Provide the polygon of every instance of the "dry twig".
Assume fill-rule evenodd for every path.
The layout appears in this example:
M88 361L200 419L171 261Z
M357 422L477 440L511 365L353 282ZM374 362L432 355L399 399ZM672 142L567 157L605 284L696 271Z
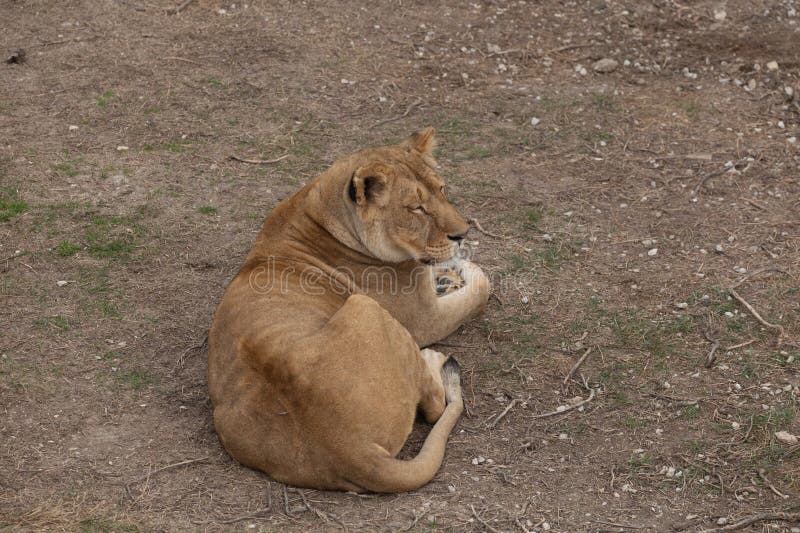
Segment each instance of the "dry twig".
M711 331L708 329L704 329L703 332L704 337L710 342L713 343L706 357L705 364L705 368L711 368L715 362L716 354L717 349L719 348L720 342L717 338L713 336Z
M495 419L490 422L487 422L486 425L487 428L492 428L496 426L510 411L513 407L519 403L519 399L513 399L506 407Z
M500 533L499 531L490 525L483 519L479 516L474 507L471 503L470 507L475 518L485 527L490 531L493 533Z
M579 368L583 363L591 352L593 347L588 347L585 352L573 366L565 377L563 381L563 385L566 385L573 375Z
M140 483L151 478L155 475L162 472L167 470L184 466L191 464L202 462L209 459L211 455L208 455L203 457L195 459L186 460L165 466L156 470L152 471L132 482L127 485L128 486Z
M285 154L277 158L268 160L252 159L246 159L232 154L229 158L237 161L250 164L271 164L276 163L280 161L289 157L289 154Z
M410 112L422 102L422 98L417 98L415 101L408 105L408 106L402 115L383 120L378 122L369 128L373 129L379 126L392 122L400 120L408 116Z
M193 0L183 0L181 3L176 6L167 9L167 13L170 14L178 14L191 4Z
M750 340L734 345L728 347L724 349L725 352L730 351L747 346L754 343L758 339L750 339Z
M800 512L766 512L753 515L749 517L722 527L702 530L702 533L714 533L732 531L742 529L757 522L770 521L776 520L789 522L800 521Z
M774 486L766 476L766 471L763 469L759 469L758 474L762 480L771 491L779 497L783 499L787 499L790 497L783 493Z
M738 301L763 325L772 329L777 330L778 334L777 345L780 347L783 342L783 339L785 335L785 330L781 325L773 324L763 319L759 313L732 287L728 289L730 294Z
M272 499L271 482L267 480L267 495L268 501L266 507L257 510L250 513L229 519L223 520L215 520L195 521L191 522L197 525L220 524L231 524L250 519L259 517L265 513L271 512L272 508Z
M557 410L533 416L532 418L537 419L563 414L570 411L582 406L592 401L596 394L597 389L591 387L589 397L573 405L568 406L562 410Z
M501 239L507 239L508 237L490 232L484 229L480 223L476 218L471 218L467 220L471 224L480 232L488 236Z

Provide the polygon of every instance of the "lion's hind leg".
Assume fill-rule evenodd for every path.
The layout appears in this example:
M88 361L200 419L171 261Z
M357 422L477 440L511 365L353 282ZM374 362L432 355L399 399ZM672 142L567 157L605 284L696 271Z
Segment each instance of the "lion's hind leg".
M447 404L461 398L460 377L460 369L456 360L432 349L423 349L419 351L426 365L427 372L422 384L420 407L428 423L433 423L437 421L444 411Z

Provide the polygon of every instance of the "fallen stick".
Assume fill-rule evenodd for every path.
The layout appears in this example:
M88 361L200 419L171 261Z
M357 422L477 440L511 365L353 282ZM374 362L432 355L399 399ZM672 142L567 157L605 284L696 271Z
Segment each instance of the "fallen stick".
M490 531L493 533L501 533L496 529L494 528L481 518L475 510L474 506L470 503L470 507L475 518L485 527Z
M477 230L482 233L488 236L501 239L507 239L508 237L493 233L486 230L482 227L479 221L475 218L471 218L467 220L470 224L474 225Z
M265 513L271 512L272 508L272 499L271 482L267 481L267 486L268 502L266 507L257 510L234 518L223 520L192 521L192 523L197 525L220 524L233 524L245 520L256 518Z
M235 155L231 155L230 158L237 161L250 164L271 164L276 163L280 161L289 157L289 153L274 159L267 160L251 159L247 159L239 157Z
M795 513L781 512L766 512L753 515L749 517L725 526L718 528L700 530L704 533L714 533L738 530L758 522L777 520L791 522L800 520L800 512Z
M586 399L573 405L567 406L565 409L548 412L538 415L533 416L532 418L537 419L558 415L568 412L584 405L592 401L596 394L597 389L593 388L590 391L589 397Z
M764 469L759 469L758 474L759 476L764 482L771 491L779 497L783 499L787 499L790 497L783 493L774 486L766 476L766 473Z
M720 342L717 338L713 337L708 329L704 329L703 334L708 341L712 343L712 345L706 357L705 364L705 368L711 368L715 361L716 356L715 355L718 348L719 348Z
M152 471L145 475L130 483L129 485L141 483L141 482L149 479L153 476L164 471L175 468L204 461L210 458L210 456L205 456L200 458L187 460L168 465L153 471Z
M170 14L178 14L191 4L193 0L185 0L181 2L181 3L174 7L170 8L167 9L167 13Z
M408 116L411 111L422 102L422 99L418 98L415 101L408 105L408 106L402 115L383 120L378 122L369 128L373 129L381 125L382 125L399 120Z
M505 417L510 411L519 401L518 399L513 399L505 409L493 420L489 423L485 424L487 428L491 428L495 427L497 423Z
M750 340L734 345L728 347L723 350L724 351L730 351L747 346L754 343L758 339L750 339Z
M593 347L588 347L585 352L573 366L568 373L564 379L562 384L566 385L573 375L583 363L591 352Z
M778 331L777 347L781 347L785 333L784 328L780 325L773 324L763 319L759 313L732 287L728 289L729 293L747 309L762 325Z

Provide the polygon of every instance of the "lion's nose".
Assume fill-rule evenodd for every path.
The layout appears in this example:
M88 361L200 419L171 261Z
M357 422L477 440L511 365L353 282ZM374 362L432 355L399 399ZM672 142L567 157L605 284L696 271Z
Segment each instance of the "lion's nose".
M464 238L466 234L466 232L461 234L455 235L448 235L448 239L449 239L455 242L460 243Z

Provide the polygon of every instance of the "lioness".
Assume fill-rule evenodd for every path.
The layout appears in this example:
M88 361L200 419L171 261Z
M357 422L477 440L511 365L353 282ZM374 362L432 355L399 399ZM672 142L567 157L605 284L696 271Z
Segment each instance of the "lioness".
M369 149L344 157L271 212L242 268L229 285L216 312L209 335L209 387L216 429L225 448L237 461L265 472L278 481L307 488L386 492L414 490L431 480L442 463L446 442L463 409L458 363L437 352L418 348L442 339L486 306L490 284L481 270L469 261L459 265L465 286L440 298L436 296L431 265L451 260L469 225L447 200L443 180L433 169L434 130L427 127L398 145ZM415 459L404 461L395 458L411 431L417 407L433 427Z

